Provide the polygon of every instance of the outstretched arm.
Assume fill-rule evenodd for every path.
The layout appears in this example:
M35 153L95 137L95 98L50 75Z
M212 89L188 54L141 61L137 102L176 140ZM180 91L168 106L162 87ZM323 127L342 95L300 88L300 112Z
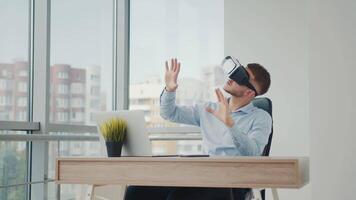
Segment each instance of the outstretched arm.
M192 106L178 106L175 104L176 90L178 86L177 80L180 69L180 63L175 59L171 59L171 66L169 66L167 60L165 64L166 69L165 76L165 82L166 86L162 93L160 97L160 113L161 117L167 120L174 122L187 124L199 126L200 124L200 109L198 105Z

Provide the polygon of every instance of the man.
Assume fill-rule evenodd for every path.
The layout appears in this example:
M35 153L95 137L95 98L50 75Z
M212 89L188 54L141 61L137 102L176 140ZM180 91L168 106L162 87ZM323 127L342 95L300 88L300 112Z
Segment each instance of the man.
M185 106L177 106L175 103L175 93L178 87L177 81L181 64L175 59L171 59L170 67L166 61L165 83L166 85L161 95L160 104L160 113L163 118L174 122L188 124L201 127L202 136L203 152L213 156L260 156L268 140L269 135L271 131L272 120L269 114L263 110L253 106L252 101L256 96L264 94L268 91L270 84L270 76L267 70L262 66L256 63L247 64L247 68L237 65L238 61L230 57L225 58L230 59L236 64L234 70L230 74L230 78L222 88L232 96L228 100L219 89L215 90L218 101L217 103L209 102L203 105ZM126 197L133 197L128 199L140 199L139 196L151 199L167 199L171 200L176 199L186 200L209 199L245 199L248 189L210 188L189 188L183 187L179 188L169 187L130 187Z

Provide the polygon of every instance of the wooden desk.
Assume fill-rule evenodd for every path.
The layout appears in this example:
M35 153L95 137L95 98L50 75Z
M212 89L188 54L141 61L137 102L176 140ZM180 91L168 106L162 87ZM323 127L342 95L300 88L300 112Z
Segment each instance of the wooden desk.
M159 186L221 187L238 188L300 188L309 182L309 162L308 158L296 157L196 157L132 157L110 158L77 158L61 158L57 159L56 170L56 182L60 184L81 184L100 185L113 184L136 185Z

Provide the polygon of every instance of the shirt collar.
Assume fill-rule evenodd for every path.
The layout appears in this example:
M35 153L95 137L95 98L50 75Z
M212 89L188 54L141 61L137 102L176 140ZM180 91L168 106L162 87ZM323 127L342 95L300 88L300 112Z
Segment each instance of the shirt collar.
M238 112L240 111L245 113L249 113L253 111L255 107L252 102L252 100L250 103L234 111L231 112ZM228 98L228 103L230 100L230 98Z

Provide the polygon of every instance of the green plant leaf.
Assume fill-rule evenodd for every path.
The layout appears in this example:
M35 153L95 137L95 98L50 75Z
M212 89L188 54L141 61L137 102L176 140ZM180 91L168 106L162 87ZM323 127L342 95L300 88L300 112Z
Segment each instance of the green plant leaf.
M123 142L124 139L127 132L127 123L124 119L118 118L113 118L106 121L99 126L100 131L104 138L106 142Z

